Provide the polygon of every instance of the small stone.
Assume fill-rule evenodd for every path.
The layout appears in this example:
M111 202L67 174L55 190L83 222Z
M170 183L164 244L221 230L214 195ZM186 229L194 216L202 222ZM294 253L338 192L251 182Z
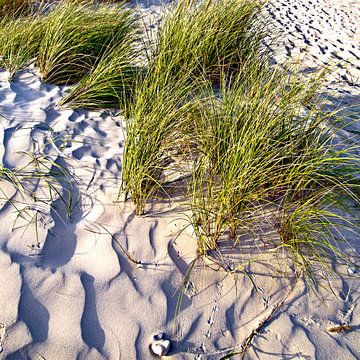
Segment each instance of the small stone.
M222 330L222 334L223 336L228 338L231 337L231 333L227 328L226 330Z

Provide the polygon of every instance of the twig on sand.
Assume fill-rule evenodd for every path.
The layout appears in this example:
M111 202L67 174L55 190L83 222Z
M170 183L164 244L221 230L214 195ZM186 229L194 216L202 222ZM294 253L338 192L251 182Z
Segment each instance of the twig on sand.
M224 360L229 359L233 356L240 355L240 359L244 359L246 352L250 346L254 339L259 333L274 317L284 305L293 293L303 272L301 271L297 273L297 274L292 286L284 297L278 303L274 305L270 313L260 321L257 327L251 331L251 332L244 340L241 345L236 346L231 349L226 349L221 352L228 351L232 351L219 360ZM236 348L240 348L240 351L235 351Z

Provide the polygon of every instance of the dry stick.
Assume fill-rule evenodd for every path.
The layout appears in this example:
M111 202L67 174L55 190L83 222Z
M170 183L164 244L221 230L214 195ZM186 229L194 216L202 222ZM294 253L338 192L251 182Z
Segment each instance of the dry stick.
M302 271L297 274L295 281L291 288L281 301L273 307L273 308L269 315L262 320L259 324L257 328L253 330L252 331L249 335L243 342L241 346L242 351L241 352L241 359L243 359L247 350L251 344L256 335L260 332L261 329L267 325L267 324L274 316L283 306L288 299L292 294L293 293L302 273Z
M250 346L256 336L273 318L283 306L292 294L294 291L302 274L301 270L296 276L296 278L292 286L288 292L280 302L273 306L273 308L269 315L267 315L264 319L260 321L259 325L254 329L251 332L242 343L243 344L233 347L232 350L236 348L241 348L241 352L235 352L229 353L220 359L228 359L233 356L237 355L241 355L241 359L244 359L247 350Z

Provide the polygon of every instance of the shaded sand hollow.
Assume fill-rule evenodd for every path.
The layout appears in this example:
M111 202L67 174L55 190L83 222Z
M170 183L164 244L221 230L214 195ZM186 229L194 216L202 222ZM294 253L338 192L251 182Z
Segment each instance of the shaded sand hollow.
M131 204L114 204L120 186L125 125L115 112L99 112L59 110L54 106L66 89L41 83L35 69L30 68L21 72L13 83L8 83L4 72L0 73L0 161L8 168L25 166L29 163L31 154L46 155L53 169L62 168L74 173L77 181L71 184L65 179L57 186L71 192L71 217L67 216L68 209L60 199L47 199L44 184L35 182L28 185L37 196L48 200L30 207L22 220L8 201L17 202L19 209L32 202L3 182L1 183L0 222L0 329L1 359L146 359L151 359L149 344L151 336L163 330L171 340L170 359L220 359L229 349L241 345L246 338L288 293L293 280L282 278L275 256L264 255L246 268L257 282L257 291L247 276L208 269L200 263L196 265L184 292L179 317L175 317L179 291L190 264L195 256L196 246L189 227L180 232L186 225L184 211L177 202L155 204L145 217L135 217ZM275 317L258 333L246 354L246 359L360 359L360 278L355 274L332 281L334 293L325 292L321 299L314 296L299 282ZM360 113L360 1L320 0L269 1L265 9L277 28L285 35L284 42L274 54L274 62L281 63L288 57L301 59L303 72L328 63L341 62L326 91L333 91L333 105L339 101L355 105L352 116ZM351 325L351 330L344 333L327 333L328 327L344 323ZM359 121L355 121L345 130L344 135L356 137L359 132ZM224 245L224 259L231 267L237 256ZM139 5L141 13L160 14L160 7ZM349 234L347 240L359 248L359 238ZM131 262L123 249L140 263ZM252 250L250 242L244 257L249 256ZM38 214L38 227L34 223L34 214Z

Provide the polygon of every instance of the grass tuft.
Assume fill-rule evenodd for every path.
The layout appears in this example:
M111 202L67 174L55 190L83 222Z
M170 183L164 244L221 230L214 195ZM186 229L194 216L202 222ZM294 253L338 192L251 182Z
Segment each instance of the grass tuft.
M130 105L128 112L129 119L126 124L126 141L124 151L122 182L122 191L127 199L129 193L136 207L136 215L143 215L146 201L155 194L157 190L161 189L166 180L163 176L164 171L170 168L172 164L172 158L170 154L177 151L177 148L182 146L183 130L187 122L187 108L192 105L183 101L193 89L186 78L181 81L167 83L166 73L159 74L156 70L150 69L144 78L139 74L134 93L134 104Z
M227 0L222 2L208 1L198 4L191 1L182 1L168 14L164 23L159 32L158 45L153 56L161 60L165 66L171 66L169 73L173 77L177 78L190 71L197 77L204 73L212 79L218 80L220 73L237 69L244 61L262 61L266 52L261 43L267 34L268 29L259 17L261 9L260 3L256 1L240 0Z
M244 0L240 1L228 0L220 3L210 1L196 5L191 1L183 1L174 6L166 15L163 23L155 36L148 35L144 42L147 46L147 56L148 62L144 77L140 76L135 86L133 103L129 105L129 120L127 124L127 134L125 147L122 190L131 197L136 205L137 213L142 214L145 202L158 190L162 188L165 180L163 175L173 161L168 152L187 146L183 142L189 119L187 109L194 107L189 100L194 99L197 79L209 78L214 81L222 71L230 72L239 67L241 63L248 60L261 63L264 56L261 41L265 35L265 28L261 28L257 19L260 9L258 2Z
M60 3L47 15L44 23L45 31L41 42L38 63L41 75L44 81L59 84L72 84L78 82L94 68L106 52L110 46L121 43L125 39L129 32L131 23L130 19L131 11L123 9L121 5L112 7L100 6L92 7L86 4L74 3L75 4Z
M0 0L0 18L8 17L12 17L20 15L20 14L29 13L31 6L35 1L31 0Z
M182 1L169 10L156 38L156 45L152 47L153 51L149 50L147 55L151 59L156 59L163 64L164 71L174 80L190 73L195 77L202 76L204 72L208 77L218 81L220 73L235 70L245 61L263 61L267 51L262 45L262 41L268 34L269 29L259 17L261 9L260 2L244 0L227 0L222 2L212 1L203 2L198 4L192 1Z
M359 158L355 146L340 142L336 134L341 124L338 113L325 111L325 99L319 95L324 82L325 70L306 78L299 76L297 68L270 67L268 50L262 45L270 30L262 16L260 3L248 0L209 1L198 3L189 0L181 1L169 10L155 35L150 33L143 41L145 48L138 49L138 27L132 11L120 6L93 6L82 0L61 2L40 18L35 16L21 17L7 6L2 9L8 13L0 23L0 65L7 68L12 79L16 72L36 58L43 80L60 84L76 84L59 104L75 107L109 107L120 103L127 117L121 191L134 202L137 216L144 213L146 203L165 187L167 170L178 170L177 162L187 163L192 170L187 196L190 204L190 219L198 245L198 257L209 257L223 239L231 240L234 247L241 247L243 238L251 236L257 248L286 255L290 265L306 275L310 285L316 284L318 267L329 273L331 259L344 259L342 230L358 231L349 203L359 204ZM13 183L18 192L25 192L26 175L18 171L0 168L0 178ZM137 57L142 50L147 54L146 69L135 68ZM40 172L30 175L43 180L48 175ZM265 227L273 236L260 236ZM61 195L50 183L50 193Z
M324 112L324 100L316 94L323 82L322 73L308 79L300 78L295 71L285 71L278 68L267 69L245 66L235 78L223 80L219 95L209 84L206 104L202 103L193 124L193 132L199 154L190 189L193 218L192 222L198 242L198 252L204 256L218 247L218 243L225 237L230 238L235 246L241 246L241 239L248 234L261 242L257 230L265 225L277 233L274 239L263 245L263 249L275 248L292 254L293 265L302 267L309 279L315 279L311 266L315 260L324 266L331 256L340 256L338 236L342 227L357 227L349 217L337 215L344 207L342 202L350 200L360 204L357 193L359 185L355 179L359 174L359 160L354 147L347 144L339 144L335 139L337 126L336 113Z
M138 39L136 32L137 28L134 16L131 11L122 11L118 18L118 27L121 28L121 35L118 31L117 36L107 48L103 50L101 56L96 62L94 66L69 92L58 104L60 107L66 105L75 108L84 107L88 108L117 107L119 104L119 100L127 102L131 97L137 70L134 65L137 53L135 46Z
M38 54L42 32L41 20L38 16L33 15L26 17L20 17L9 19L4 17L0 22L0 67L4 67L9 73L9 81L11 81L17 72L32 62L34 62Z

